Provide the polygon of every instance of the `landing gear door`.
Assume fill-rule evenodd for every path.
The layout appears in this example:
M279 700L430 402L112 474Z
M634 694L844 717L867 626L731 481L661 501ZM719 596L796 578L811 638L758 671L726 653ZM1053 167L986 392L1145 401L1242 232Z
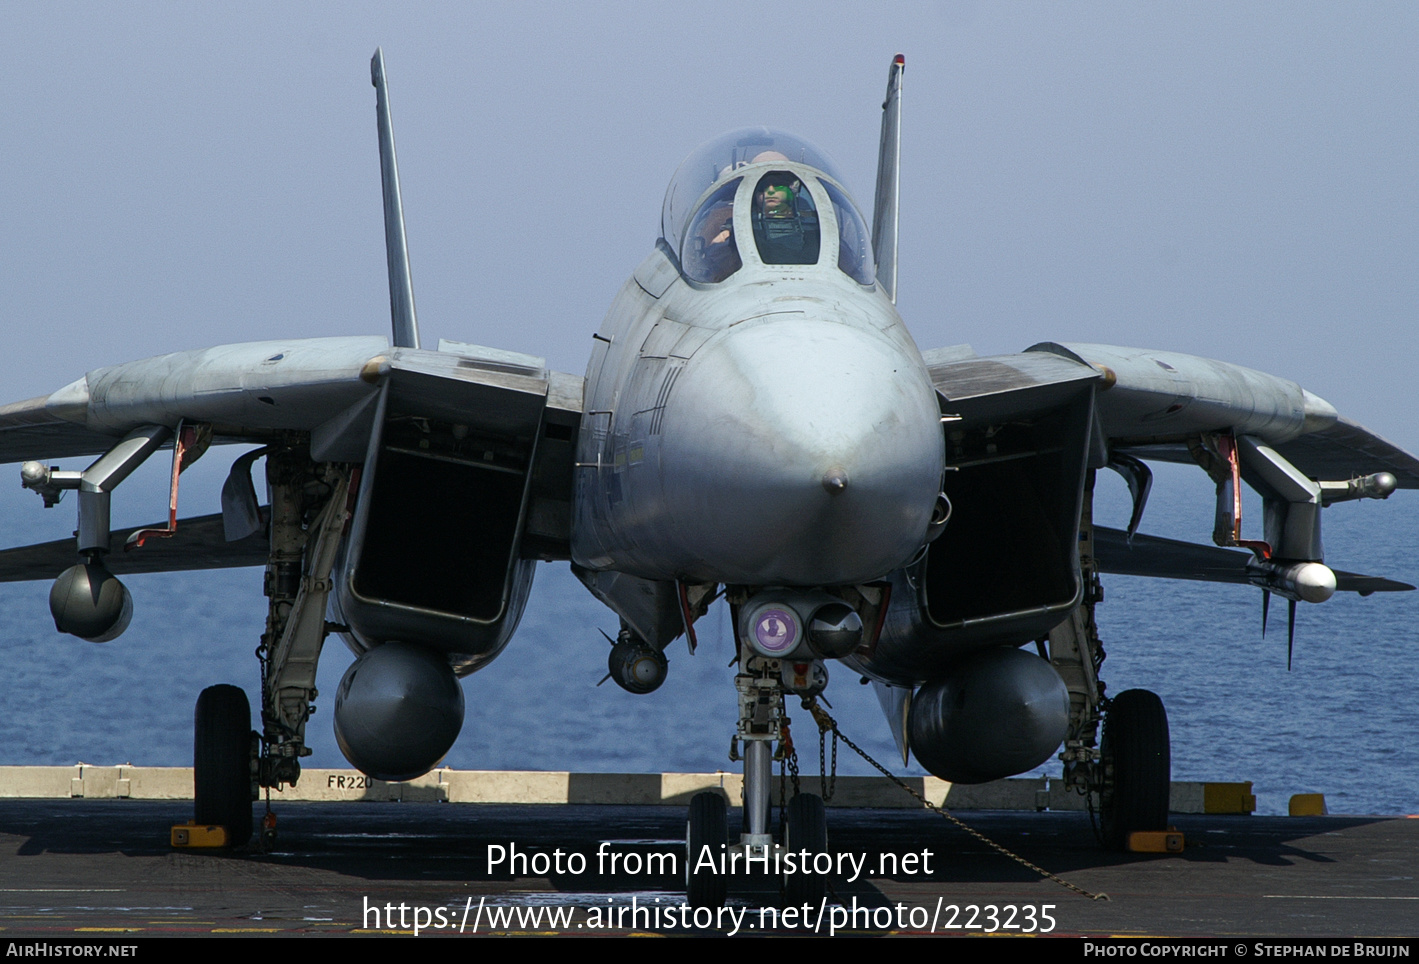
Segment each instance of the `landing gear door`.
M549 451L574 439L580 404L536 359L502 353L485 357L473 346L459 346L459 352L397 349L379 403L362 476L346 571L340 581L341 609L355 633L369 643L412 638L466 647L468 638L484 633L505 642L508 617L515 623L533 566L520 552L535 487L546 500L570 499L570 459L566 460L564 485L559 485L555 467L538 467L543 434L550 436Z

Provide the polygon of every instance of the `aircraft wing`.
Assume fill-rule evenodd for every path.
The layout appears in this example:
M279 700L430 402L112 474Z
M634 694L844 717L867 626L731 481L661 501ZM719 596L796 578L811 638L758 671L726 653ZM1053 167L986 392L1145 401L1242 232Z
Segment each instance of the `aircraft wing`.
M948 466L963 474L957 490L983 505L1005 484L1007 476L985 476L970 490L964 476L987 464L1046 455L1084 444L1088 468L1113 468L1125 477L1134 501L1127 532L1095 527L1095 556L1101 572L1245 584L1321 601L1336 589L1361 593L1413 589L1403 582L1332 570L1322 579L1323 568L1304 568L1323 559L1320 511L1325 504L1359 498L1386 498L1396 487L1419 488L1419 459L1336 412L1329 403L1285 379L1227 363L1175 353L1104 345L1041 343L1019 354L981 358L964 345L923 353L937 391L948 440ZM1200 465L1218 482L1215 542L1252 551L1191 544L1137 534L1151 486L1151 473L1140 459ZM1081 392L1092 389L1092 415L1086 443L1067 440L1064 423L1048 424L1049 411L1079 410ZM1263 496L1262 540L1243 539L1238 484L1243 480ZM1017 491L1009 503L1022 508L1040 500L1038 483L1032 491ZM1010 445L1011 433L1034 424L1036 433L1030 445ZM1316 581L1306 597L1296 579ZM979 538L1003 539L1002 531L982 532Z
M145 424L173 425L182 420L210 423L219 441L260 443L287 431L311 431L316 449L338 446L349 450L348 426L385 384L389 386L391 410L404 415L454 419L494 432L525 430L538 421L545 404L579 415L581 377L546 370L540 358L462 343L441 342L439 351L390 347L386 338L376 336L273 340L176 353L96 370L53 393L0 407L0 463L39 457L63 458L99 454L132 429ZM349 451L357 462L364 453Z
M1276 446L1278 451L1305 474L1313 478L1346 479L1382 471L1390 472L1395 476L1399 488L1419 488L1419 459L1355 422L1342 416L1331 426L1314 433L1303 435Z
M117 574L183 571L265 565L269 554L268 540L264 530L230 542L225 539L223 517L218 513L179 521L176 531L171 538L152 541L136 552L112 551L106 558L107 569ZM75 541L70 537L46 543L0 551L0 583L55 578L75 563ZM121 548L132 533L141 528L161 528L159 524L115 531L112 544Z
M961 415L968 423L1025 417L1070 395L1072 387L1092 381L1096 386L1097 426L1093 443L1100 458L1106 450L1147 460L1196 464L1187 442L1204 432L1231 432L1259 437L1310 479L1346 480L1385 471L1394 474L1398 488L1419 488L1419 459L1355 422L1338 414L1328 403L1288 380L1231 364L1177 353L1103 345L1042 343L1017 354L977 358L967 345L924 352L945 413Z
M146 424L174 426L182 419L212 424L219 440L261 442L288 430L312 430L371 396L392 365L391 351L384 337L290 339L233 345L175 353L95 370L50 394L0 407L0 462L103 454L130 430Z
M103 452L115 442L115 437L66 420L49 411L46 406L50 396L40 396L35 398L0 406L0 463L21 461L41 453L47 458L70 458Z
M1320 479L1347 479L1382 471L1395 475L1398 488L1419 489L1419 460L1398 446L1350 419L1340 415L1330 427L1273 445L1275 449L1308 477ZM1114 450L1143 459L1192 465L1196 462L1184 443L1165 443L1151 444L1120 444Z
M1089 364L1103 374L1097 405L1101 424L1113 450L1151 459L1194 462L1184 445L1177 444L1199 433L1224 431L1253 436L1267 443L1306 477L1319 480L1346 480L1381 472L1391 472L1400 488L1419 488L1419 459L1338 413L1327 402L1286 379L1223 362L1178 353L1088 344L1043 344L1034 349L1060 353Z
M109 451L129 432L146 425L208 424L214 441L262 444L308 434L312 457L318 461L363 463L382 403L385 420L427 420L456 425L473 438L513 441L533 453L535 482L526 527L550 553L565 540L571 489L571 448L581 411L581 377L546 370L540 358L466 344L441 342L439 351L390 347L383 336L268 341L171 354L93 371L50 395L0 407L0 462L93 456ZM224 543L219 515L179 524L177 539L153 541L137 553L110 552L115 572L137 572L261 564L264 550L248 540ZM0 581L51 577L74 560L74 541L0 553ZM553 444L537 445L542 437L553 438Z
M1248 565L1254 557L1251 553L1136 533L1131 540L1124 531L1096 525L1094 529L1094 548L1100 571L1114 574L1250 585L1253 581ZM1384 578L1334 570L1337 590L1369 595L1374 592L1408 591L1415 589L1412 585Z
M1036 414L1059 405L1100 379L1099 372L1083 362L1046 352L1031 351L1005 356L978 357L966 346L924 353L928 368L948 418L957 419L966 427L1014 419Z

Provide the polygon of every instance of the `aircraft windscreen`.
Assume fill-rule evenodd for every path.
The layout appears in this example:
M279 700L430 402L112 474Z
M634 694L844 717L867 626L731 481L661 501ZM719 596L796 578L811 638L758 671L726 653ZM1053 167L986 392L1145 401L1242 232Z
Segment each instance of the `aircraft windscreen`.
M839 244L838 267L860 284L870 285L874 282L874 269L869 235L865 224L855 207L843 192L824 180L822 185L832 202L838 223Z
M677 250L694 207L706 190L732 171L750 164L766 161L787 161L810 165L842 184L842 178L836 163L817 147L794 135L764 127L750 127L729 132L702 144L684 160L673 177L666 194L662 215L662 236Z
M681 260L686 275L692 280L704 283L716 283L728 278L743 265L733 237L733 200L741 179L735 178L718 189L702 204L685 239Z

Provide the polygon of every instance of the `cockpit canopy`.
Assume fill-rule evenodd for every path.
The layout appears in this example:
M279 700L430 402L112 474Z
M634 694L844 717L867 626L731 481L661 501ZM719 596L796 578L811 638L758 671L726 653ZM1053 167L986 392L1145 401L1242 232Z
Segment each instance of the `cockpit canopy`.
M874 283L870 241L864 221L841 187L837 165L822 151L794 135L761 127L736 130L701 145L682 162L667 191L662 214L662 235L675 252L688 279L709 284L724 280L742 267L747 237L736 241L735 223L752 228L755 254L761 264L817 265L836 233L837 266L863 286ZM735 217L736 197L748 220Z

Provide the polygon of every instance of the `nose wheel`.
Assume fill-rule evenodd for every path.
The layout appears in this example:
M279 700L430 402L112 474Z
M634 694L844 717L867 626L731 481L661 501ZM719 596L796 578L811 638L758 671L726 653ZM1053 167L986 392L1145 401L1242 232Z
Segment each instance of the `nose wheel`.
M730 874L779 876L785 906L819 905L827 892L827 875L819 871L819 856L827 853L827 826L824 802L817 794L798 794L787 804L782 844L775 841L772 831L772 768L775 744L784 741L782 661L747 655L735 683L739 693L740 719L730 758L743 761L743 828L736 843L728 845L726 804L721 794L703 791L692 798L687 818L686 894L692 907L720 907L725 902Z
M727 840L727 811L725 799L718 793L707 791L695 795L691 801L687 822L686 890L688 903L693 907L717 908L723 905L727 895L727 877L721 872Z
M827 853L827 822L824 802L818 795L801 793L790 801L787 808L784 846L789 855L794 855L795 872L784 875L783 902L785 907L796 907L806 904L817 907L826 895L827 876L816 871L815 856Z

